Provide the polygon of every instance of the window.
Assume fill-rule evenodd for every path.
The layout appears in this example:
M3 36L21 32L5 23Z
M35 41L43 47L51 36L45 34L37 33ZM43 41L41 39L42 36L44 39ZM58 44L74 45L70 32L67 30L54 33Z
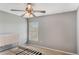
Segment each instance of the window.
M39 23L36 21L31 21L33 22L29 22L29 40L36 41L38 41L38 27Z

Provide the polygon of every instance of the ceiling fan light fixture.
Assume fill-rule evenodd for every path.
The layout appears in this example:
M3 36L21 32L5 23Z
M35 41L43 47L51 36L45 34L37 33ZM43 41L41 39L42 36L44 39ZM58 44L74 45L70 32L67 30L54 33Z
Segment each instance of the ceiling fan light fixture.
M26 13L27 16L31 16L31 14L30 13Z
M29 3L26 8L26 10L25 10L27 15L29 16L33 14L32 13L33 9L31 4Z
M26 12L25 17L31 18L29 17L33 17L32 14L27 13Z
M27 7L29 9L33 8L31 7L33 6L29 4Z

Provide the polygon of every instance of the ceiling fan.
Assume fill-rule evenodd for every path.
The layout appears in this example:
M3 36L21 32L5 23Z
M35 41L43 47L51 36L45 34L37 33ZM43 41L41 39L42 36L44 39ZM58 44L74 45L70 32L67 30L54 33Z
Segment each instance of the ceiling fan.
M44 10L34 10L32 7L33 4L31 3L27 3L26 8L25 6L25 10L19 10L15 9L11 9L11 11L18 11L22 12L23 11L25 13L21 15L22 17L26 15L29 16L33 15L31 16L36 17L35 13L34 15L35 12L42 13L46 13L46 11Z

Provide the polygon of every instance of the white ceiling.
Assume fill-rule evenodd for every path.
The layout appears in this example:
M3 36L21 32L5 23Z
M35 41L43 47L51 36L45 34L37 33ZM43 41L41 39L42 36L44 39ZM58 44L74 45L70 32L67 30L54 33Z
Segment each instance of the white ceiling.
M36 16L40 16L45 15L58 13L63 12L72 11L77 9L79 5L78 3L34 3L33 5L33 9L36 10L46 10L46 13L45 14L39 13L35 13ZM24 10L26 5L27 4L21 3L0 3L0 10L1 10L14 14L19 15L19 16L23 14L23 12L18 12L10 11L10 9L19 9Z

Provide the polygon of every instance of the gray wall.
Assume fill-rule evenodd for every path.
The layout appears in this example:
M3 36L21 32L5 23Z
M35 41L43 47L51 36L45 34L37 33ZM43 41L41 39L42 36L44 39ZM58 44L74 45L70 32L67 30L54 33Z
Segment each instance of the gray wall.
M1 11L0 12L0 36L1 34L5 34L12 33L10 34L14 33L12 34L18 34L19 36L19 42L20 44L24 44L26 42L27 38L27 21L25 19L15 15Z
M43 46L51 48L65 51L70 52L76 53L77 51L76 35L76 11L71 11L73 12L67 12L63 13L55 14L52 15L39 17L30 19L30 21L38 21L39 23L39 31L38 38L39 36L38 40L39 39L37 42L33 41L29 41L29 43Z
M79 7L77 10L77 51L79 55Z

